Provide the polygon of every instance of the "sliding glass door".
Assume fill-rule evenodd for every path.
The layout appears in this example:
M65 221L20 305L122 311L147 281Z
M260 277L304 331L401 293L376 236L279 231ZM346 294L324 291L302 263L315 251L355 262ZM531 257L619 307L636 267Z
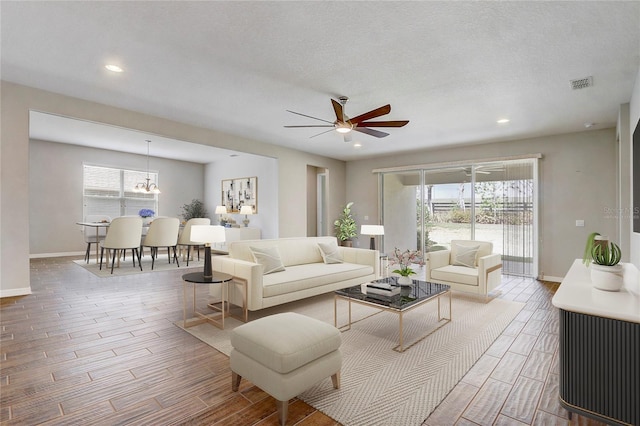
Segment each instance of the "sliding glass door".
M385 230L383 250L390 252L396 247L403 249L437 250L450 247L451 239L473 239L492 242L496 253L503 254L503 273L528 276L537 275L535 248L535 217L536 213L535 182L536 159L525 159L406 171L382 173L382 213Z

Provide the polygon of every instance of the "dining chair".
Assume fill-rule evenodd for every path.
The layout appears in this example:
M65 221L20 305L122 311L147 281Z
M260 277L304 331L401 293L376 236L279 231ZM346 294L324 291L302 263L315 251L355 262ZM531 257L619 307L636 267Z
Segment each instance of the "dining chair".
M142 219L138 216L125 216L115 218L112 220L104 240L101 244L100 265L100 271L102 268L104 250L107 249L109 254L113 251L111 258L111 272L113 275L113 270L118 251L132 249L133 264L134 268L137 257L140 269L142 272L142 266L140 260L140 255L139 251L142 228Z
M151 249L152 265L152 271L154 268L155 259L158 255L158 248L163 247L167 248L169 263L171 263L171 249L173 249L173 258L179 268L179 264L176 251L177 247L180 222L178 218L164 217L158 217L160 218L155 218L149 227L148 231L141 245L141 251L143 247L148 247Z
M100 227L93 229L92 227L88 227L84 226L84 240L87 244L85 259L86 263L89 263L90 257L91 244L97 244L105 238L106 234L106 227ZM111 217L106 215L87 215L85 218L85 222L100 222L104 221L111 222Z
M205 246L200 242L195 242L190 239L191 233L191 225L210 225L212 221L208 218L192 218L187 221L178 240L178 245L187 247L187 266L189 265L190 253L190 249L192 246L198 248L198 260L200 260L199 255L199 248Z

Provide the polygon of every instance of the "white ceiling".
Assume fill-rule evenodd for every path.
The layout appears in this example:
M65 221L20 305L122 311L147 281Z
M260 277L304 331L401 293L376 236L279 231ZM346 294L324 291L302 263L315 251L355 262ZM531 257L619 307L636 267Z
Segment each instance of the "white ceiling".
M585 130L585 122L595 123L592 129L614 127L619 105L628 102L640 63L640 2L526 2L376 2L354 1L332 2L236 2L210 1L130 2L126 1L0 2L2 47L1 79L76 97L344 160L385 155L394 152L491 141L502 141ZM333 121L330 97L350 96L345 112L352 117L390 102L393 111L382 119L411 121L406 127L389 130L390 136L380 139L355 132L353 140L363 144L358 149L334 132L309 138L323 129L284 129L283 125L316 124L313 120L288 113L286 109ZM593 87L572 91L569 81L593 75ZM46 135L54 130L58 120L41 120L41 128L32 128L33 133ZM105 63L116 63L126 70L117 75L104 69ZM146 153L145 139L153 139L142 134L138 153ZM81 139L98 144L88 129ZM507 117L511 122L498 126L496 120ZM62 125L70 134L76 126ZM58 138L78 138L60 133Z

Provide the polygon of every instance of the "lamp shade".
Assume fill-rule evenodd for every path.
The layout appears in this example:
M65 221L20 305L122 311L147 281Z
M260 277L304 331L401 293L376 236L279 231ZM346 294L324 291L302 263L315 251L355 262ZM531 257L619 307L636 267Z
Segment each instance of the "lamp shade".
M217 243L225 241L225 228L221 226L217 225L192 225L191 228L191 235L190 237L191 241L206 244Z
M226 214L227 212L226 206L222 205L218 205L215 210L215 214Z
M253 214L253 207L249 205L243 205L240 210L240 214L250 215Z
M361 234L364 235L384 235L384 226L380 225L362 225L361 228Z

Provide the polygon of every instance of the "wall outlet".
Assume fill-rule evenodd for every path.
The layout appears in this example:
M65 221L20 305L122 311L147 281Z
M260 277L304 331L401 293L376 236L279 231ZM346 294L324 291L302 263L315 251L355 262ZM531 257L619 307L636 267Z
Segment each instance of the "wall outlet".
M584 227L585 225L585 224L584 220L576 220L576 227Z
M369 220L369 216L365 215L364 218L365 221Z

